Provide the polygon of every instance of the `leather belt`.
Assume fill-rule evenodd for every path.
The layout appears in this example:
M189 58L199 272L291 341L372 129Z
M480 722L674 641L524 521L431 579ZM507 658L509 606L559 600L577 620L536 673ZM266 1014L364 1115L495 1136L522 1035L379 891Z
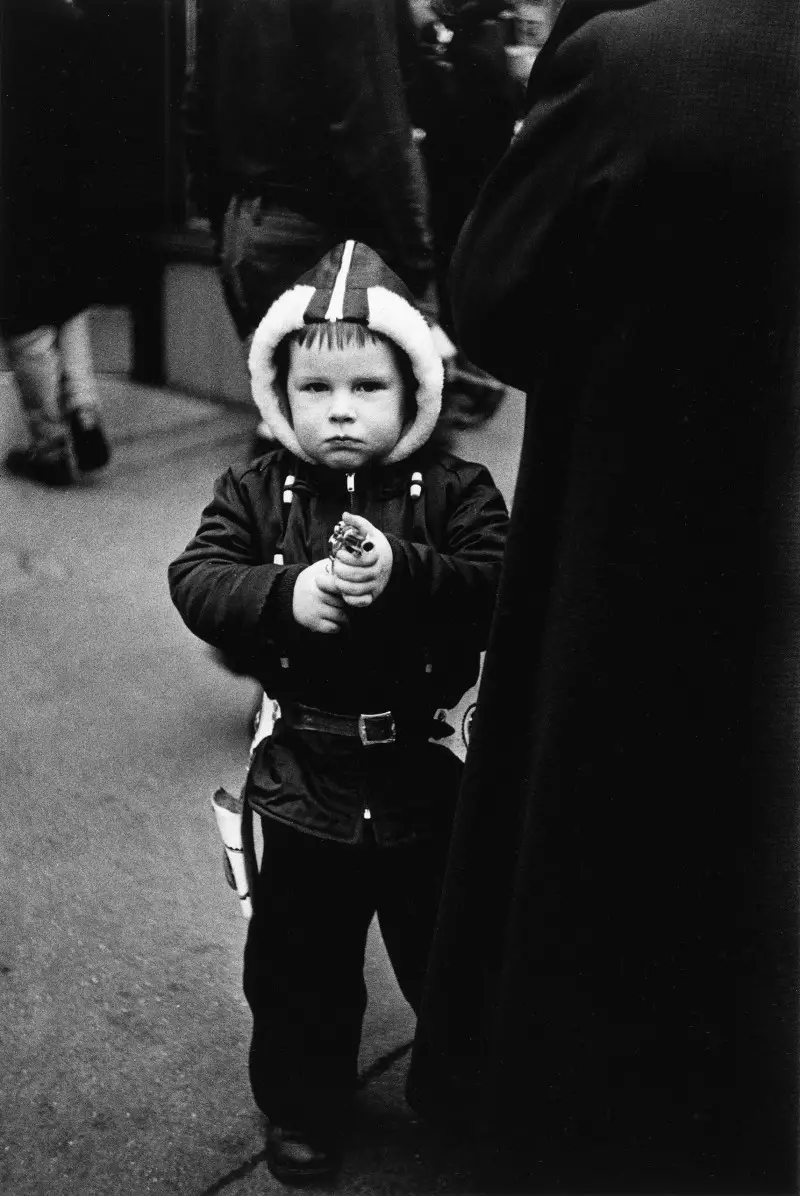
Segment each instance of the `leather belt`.
M288 727L298 730L307 730L358 738L364 746L377 746L396 742L397 730L394 717L391 711L353 715L349 715L325 711L298 703L282 701L280 705L282 719Z

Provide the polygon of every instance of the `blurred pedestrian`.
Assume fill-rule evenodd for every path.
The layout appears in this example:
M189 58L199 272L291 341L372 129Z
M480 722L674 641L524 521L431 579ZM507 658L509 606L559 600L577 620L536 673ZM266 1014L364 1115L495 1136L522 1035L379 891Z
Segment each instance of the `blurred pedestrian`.
M18 389L31 440L27 448L10 450L5 463L11 473L53 486L70 485L75 479L75 467L83 473L93 472L107 464L110 458L110 448L101 420L99 390L93 364L88 322L88 312L84 311L69 319L60 327L46 325L7 337L5 347Z
M414 11L420 29L416 71L411 75L410 100L414 121L425 131L422 147L429 186L431 222L440 323L449 337L456 342L446 281L458 235L476 199L480 188L511 142L518 113L516 91L506 60L508 17L503 0L436 0ZM459 348L447 364L443 401L445 422L450 426L463 426L482 421L495 411L505 392L505 387L469 361Z
M420 32L419 64L410 90L415 120L425 131L422 147L429 184L431 221L438 280L441 294L441 322L451 336L454 332L445 282L458 236L484 182L511 143L517 114L513 86L505 55L507 23L503 0L433 0Z
M91 340L89 312L85 309L62 324L58 332L58 343L61 371L61 405L69 425L78 468L86 473L108 463L110 450L102 425L100 412L101 400L97 376L95 370Z
M404 65L415 35L405 0L328 0L310 5L300 0L208 0L199 30L197 67L185 103L187 149L194 196L211 221L225 297L238 332L245 345L273 301L328 250L349 237L361 241L378 251L430 314L434 313L433 270L424 171L406 107ZM257 452L270 444L269 430L262 425L253 450Z
M487 1162L501 1191L755 1193L796 1191L798 1123L798 771L800 711L800 443L798 369L800 307L800 12L795 0L566 0L551 38L533 65L524 127L483 190L456 252L451 282L456 326L466 352L488 370L528 393L529 406L509 544L411 1069L409 1095L418 1109L482 1130Z
M221 477L195 537L169 570L172 597L191 631L232 656L245 659L281 712L272 730L255 748L244 795L262 818L264 850L245 952L244 990L254 1015L249 1074L256 1102L268 1118L267 1163L277 1178L290 1183L324 1177L338 1168L357 1078L357 1061L366 997L363 972L368 927L376 911L400 988L414 1009L419 1005L462 763L437 741L444 729L434 718L437 708L452 707L477 678L499 578L507 518L505 505L486 470L430 446L441 400L442 365L430 330L401 282L367 246L346 242L275 302L256 332L250 357L256 401L282 447ZM329 539L340 520L355 546L331 549Z
M94 470L106 462L110 453L100 420L96 390L86 390L90 369L85 340L81 353L84 387L63 392L65 359L59 348L59 330L90 303L95 275L92 238L81 214L81 184L84 170L82 136L88 116L84 90L88 65L83 56L83 26L80 11L67 0L4 0L0 46L3 110L2 165L2 290L0 294L0 329L19 388L30 437L29 447L9 453L6 464L12 472L46 484L65 485L74 479L74 461L83 470ZM75 341L76 329L66 329L67 345ZM76 354L67 347L67 364Z

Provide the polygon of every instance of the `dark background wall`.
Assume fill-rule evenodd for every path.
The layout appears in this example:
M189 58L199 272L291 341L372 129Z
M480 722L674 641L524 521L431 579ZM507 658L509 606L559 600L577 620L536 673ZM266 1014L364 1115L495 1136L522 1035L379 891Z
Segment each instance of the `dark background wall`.
M186 15L185 0L78 0L85 15L90 67L89 93L91 97L85 141L86 151L85 208L107 252L100 255L96 302L129 306L133 315L135 339L134 377L155 382L162 373L160 284L162 261L157 238L164 230L182 223L185 216L185 174L180 133L180 103L184 80Z

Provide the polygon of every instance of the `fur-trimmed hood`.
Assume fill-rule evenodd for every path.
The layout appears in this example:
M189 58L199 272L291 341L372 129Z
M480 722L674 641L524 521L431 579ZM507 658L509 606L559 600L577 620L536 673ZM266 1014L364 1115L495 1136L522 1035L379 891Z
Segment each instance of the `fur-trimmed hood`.
M403 283L367 245L349 240L333 249L310 271L272 304L253 335L249 359L253 396L262 417L274 437L300 459L311 460L301 448L288 417L285 400L275 387L276 372L274 354L283 337L310 324L343 320L359 322L375 332L385 335L408 355L418 384L415 419L406 428L385 463L402 460L426 443L434 429L441 407L443 367L432 333Z

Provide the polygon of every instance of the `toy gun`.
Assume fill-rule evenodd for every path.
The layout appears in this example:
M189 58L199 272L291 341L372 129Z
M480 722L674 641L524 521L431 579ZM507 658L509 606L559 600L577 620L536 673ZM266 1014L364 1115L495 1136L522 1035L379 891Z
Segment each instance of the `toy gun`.
M351 525L341 521L335 525L333 533L329 538L330 549L329 554L331 560L335 560L337 552L341 549L345 549L358 558L372 550L374 546L373 542Z

